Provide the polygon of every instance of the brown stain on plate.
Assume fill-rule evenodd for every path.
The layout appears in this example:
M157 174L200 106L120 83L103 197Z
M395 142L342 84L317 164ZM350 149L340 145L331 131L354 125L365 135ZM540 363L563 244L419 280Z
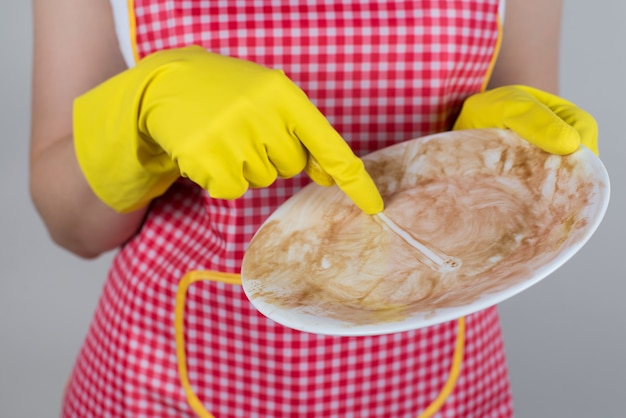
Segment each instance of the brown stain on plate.
M562 249L577 241L588 217L587 209L598 186L589 175L584 160L547 154L508 131L482 130L445 133L402 143L368 155L363 159L386 203L385 214L422 242L461 260L462 264L457 270L442 273L428 266L417 251L373 218L361 212L335 187L309 186L288 201L261 227L247 249L242 270L248 295L269 304L317 316L332 318L354 325L399 321L416 312L435 314L438 309L467 305L487 294L500 291L529 278L534 270L552 261Z

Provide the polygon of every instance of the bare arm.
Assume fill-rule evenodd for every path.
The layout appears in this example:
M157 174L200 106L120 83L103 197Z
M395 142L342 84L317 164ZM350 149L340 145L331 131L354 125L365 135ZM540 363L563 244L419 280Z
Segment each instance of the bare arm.
M94 257L121 244L135 232L142 221L145 209L122 215L107 207L94 195L83 176L74 153L72 134L72 99L126 68L117 43L111 10L107 0L95 0L88 2L77 0L34 0L34 60L30 162L30 188L33 201L48 229L53 240L61 246L82 257Z
M558 71L562 4L562 0L506 0L505 19L504 18L502 47L488 87L492 88L509 84L523 84L535 87L556 94L558 93Z

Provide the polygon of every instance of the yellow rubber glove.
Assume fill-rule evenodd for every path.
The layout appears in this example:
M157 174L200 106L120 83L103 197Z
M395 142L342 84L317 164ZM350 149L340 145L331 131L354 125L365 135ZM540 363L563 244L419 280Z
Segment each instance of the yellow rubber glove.
M272 70L247 61L211 53L197 46L155 53L141 61L134 67L110 79L76 99L74 105L74 138L77 157L87 180L98 197L117 211L126 212L142 207L161 194L180 176L187 177L208 191L212 197L226 199L238 198L250 187L267 187L278 177L292 177L306 168L308 160L313 158L320 164L309 175L323 184L336 183L356 205L370 215L383 210L382 198L362 162L301 90L279 70Z
M562 155L574 152L581 143L591 149L594 153L598 154L597 142L598 128L595 119L588 113L567 100L531 87L519 85L501 87L474 95L465 100L460 114L453 129L494 128L511 129L523 138L547 152Z

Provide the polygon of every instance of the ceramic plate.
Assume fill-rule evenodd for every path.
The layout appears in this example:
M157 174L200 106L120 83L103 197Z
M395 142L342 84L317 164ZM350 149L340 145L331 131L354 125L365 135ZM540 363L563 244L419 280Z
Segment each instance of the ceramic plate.
M460 317L499 303L545 278L572 257L595 232L607 208L610 188L606 169L595 155L584 146L568 157L546 154L507 130L470 130L444 133L404 142L367 155L363 159L385 201L385 215L390 224L358 210L337 187L307 186L287 201L272 214L254 236L245 254L242 269L243 287L251 302L261 313L286 326L303 331L332 335L373 335L416 329Z

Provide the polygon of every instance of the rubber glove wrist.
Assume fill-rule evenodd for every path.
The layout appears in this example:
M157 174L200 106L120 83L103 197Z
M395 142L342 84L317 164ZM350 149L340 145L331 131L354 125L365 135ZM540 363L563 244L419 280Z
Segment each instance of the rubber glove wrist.
M523 138L547 152L562 155L574 152L581 143L591 149L594 153L598 154L597 142L598 130L596 121L590 114L565 99L531 87L520 85L512 85L498 88L473 95L466 99L453 129L457 130L462 129L493 128L511 129Z
M314 157L323 171L364 211L372 213L382 210L382 199L361 161L306 96L282 71L269 69L247 61L211 53L198 46L158 52L142 60L135 67L116 76L76 99L74 107L74 134L77 157L89 183L102 200L118 211L128 211L146 205L150 200L164 192L178 176L187 177L205 189L215 198L232 199L239 197L250 187L267 187L278 177L292 177L306 168L308 158Z

